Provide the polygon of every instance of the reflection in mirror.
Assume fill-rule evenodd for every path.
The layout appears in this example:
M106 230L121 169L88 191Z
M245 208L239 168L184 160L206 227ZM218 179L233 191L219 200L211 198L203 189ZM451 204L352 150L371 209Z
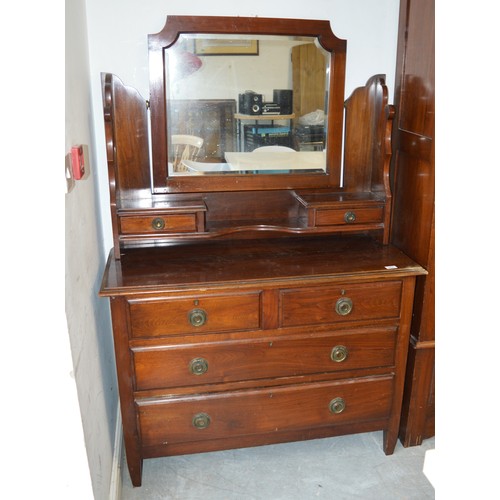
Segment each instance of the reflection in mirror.
M276 174L325 173L329 78L331 54L322 48L315 37L251 35L205 35L181 34L175 43L165 51L166 59L165 67L167 126L169 176L240 174Z

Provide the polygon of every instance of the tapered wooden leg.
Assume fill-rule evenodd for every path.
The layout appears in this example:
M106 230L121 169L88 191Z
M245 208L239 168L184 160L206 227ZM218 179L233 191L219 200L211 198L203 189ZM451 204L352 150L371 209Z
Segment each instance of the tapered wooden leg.
M396 445L398 436L397 437L397 432L392 431L388 430L384 430L383 435L383 445L384 453L387 455L391 455L394 453L395 445Z
M140 487L142 483L142 468L143 462L142 458L130 459L127 455L127 463L130 476L133 487Z

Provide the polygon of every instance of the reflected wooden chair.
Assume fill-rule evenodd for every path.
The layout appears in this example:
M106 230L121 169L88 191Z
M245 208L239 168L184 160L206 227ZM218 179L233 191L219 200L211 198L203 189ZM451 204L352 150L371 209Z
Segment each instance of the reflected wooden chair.
M171 141L174 153L173 168L173 172L182 172L187 170L186 166L183 163L184 160L196 160L204 141L202 138L192 135L184 135L172 135Z

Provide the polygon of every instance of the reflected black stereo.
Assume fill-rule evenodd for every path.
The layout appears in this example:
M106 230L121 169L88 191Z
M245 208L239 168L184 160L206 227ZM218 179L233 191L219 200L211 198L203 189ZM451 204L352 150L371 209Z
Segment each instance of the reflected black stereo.
M280 108L280 113L286 115L293 113L293 91L286 89L273 89L273 102L277 104Z
M239 95L239 113L249 115L258 115L262 113L263 95L252 91L247 91L244 93Z

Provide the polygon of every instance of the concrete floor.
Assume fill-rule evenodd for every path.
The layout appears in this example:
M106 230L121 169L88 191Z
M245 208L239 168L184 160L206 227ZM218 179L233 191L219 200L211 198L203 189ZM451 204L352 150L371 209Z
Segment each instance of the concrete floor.
M183 500L305 500L319 498L341 500L359 499L366 500L417 500L434 499L434 489L422 471L426 451L434 448L434 438L426 440L421 446L404 448L399 441L393 455L386 457L382 450L382 431L362 434L275 445L190 455L144 460L142 487L136 488L132 487L125 462L122 466L122 500L178 499Z

